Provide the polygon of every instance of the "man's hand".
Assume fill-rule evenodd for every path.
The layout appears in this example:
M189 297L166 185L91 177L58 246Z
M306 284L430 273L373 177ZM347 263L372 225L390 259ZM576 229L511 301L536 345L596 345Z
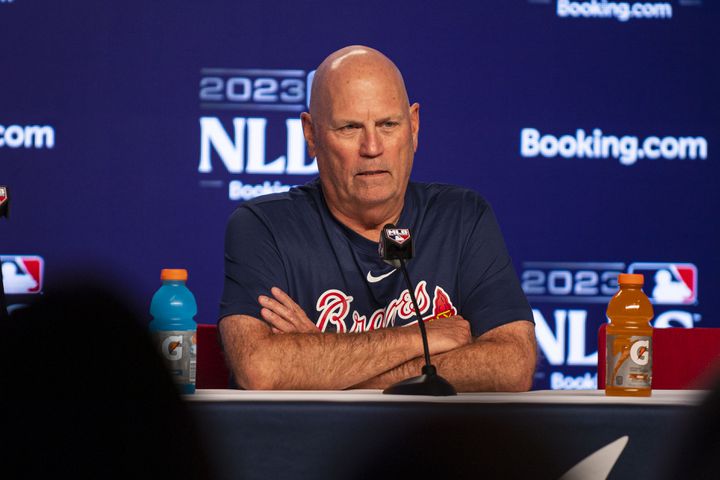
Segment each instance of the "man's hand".
M439 374L445 378L459 391L525 391L531 388L536 361L537 349L533 322L520 320L499 326L474 339L470 343L438 355L433 356L432 361ZM383 389L399 381L418 375L424 363L423 359L415 358L378 376L355 385L351 388L374 389ZM431 325L449 319L440 319L429 323Z
M317 327L308 317L299 305L288 295L284 291L277 287L272 287L271 292L274 298L261 295L258 299L259 304L263 307L260 312L262 317L271 327L273 333L318 333Z
M431 354L436 354L446 352L470 343L472 339L469 322L459 315L456 315L451 317L436 319L426 322L425 325L428 341L428 346ZM411 325L404 328L415 328L415 325Z

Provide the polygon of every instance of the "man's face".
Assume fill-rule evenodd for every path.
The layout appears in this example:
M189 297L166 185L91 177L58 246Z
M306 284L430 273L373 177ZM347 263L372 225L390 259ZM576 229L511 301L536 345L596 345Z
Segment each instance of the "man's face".
M352 212L404 197L416 148L419 123L419 105L408 106L404 88L398 85L398 79L390 74L360 72L355 75L342 75L329 81L320 112L313 114L312 123L306 114L303 120L310 156L317 156L321 180L328 203L345 212Z

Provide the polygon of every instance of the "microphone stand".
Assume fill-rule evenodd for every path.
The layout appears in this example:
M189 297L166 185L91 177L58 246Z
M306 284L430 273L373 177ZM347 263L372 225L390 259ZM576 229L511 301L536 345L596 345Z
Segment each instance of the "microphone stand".
M0 321L4 321L9 319L9 315L5 301L5 297L3 281L2 271L0 268Z
M3 185L0 185L0 218L9 216L9 188ZM5 301L5 294L2 274L2 270L0 268L0 320L5 320L9 319L9 315Z
M445 396L450 396L458 394L453 386L446 380L437 374L437 370L431 363L426 331L423 319L421 317L413 287L407 271L404 258L399 258L400 268L407 284L410 295L421 334L423 344L425 364L422 368L422 374L399 382L387 388L382 392L386 394L413 395Z

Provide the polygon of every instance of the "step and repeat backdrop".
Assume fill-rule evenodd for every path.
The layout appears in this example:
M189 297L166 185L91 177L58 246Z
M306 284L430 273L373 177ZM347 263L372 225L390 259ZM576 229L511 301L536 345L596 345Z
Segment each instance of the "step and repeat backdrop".
M411 100L421 103L420 143L413 174L415 180L454 183L477 190L494 206L523 287L533 307L541 356L534 388L569 389L596 387L597 333L620 271L645 273L645 290L655 305L655 327L720 327L720 256L717 251L720 163L716 153L720 142L720 16L715 2L696 0L657 1L559 0L359 3L213 0L198 2L0 0L0 185L7 185L11 199L9 219L0 219L0 253L9 309L21 308L44 293L84 278L104 279L146 313L162 268L188 268L190 287L199 302L198 323L216 323L223 278L224 225L234 208L245 200L307 182L317 176L316 162L306 152L299 116L306 106L314 69L331 51L350 44L365 44L385 52L403 71Z

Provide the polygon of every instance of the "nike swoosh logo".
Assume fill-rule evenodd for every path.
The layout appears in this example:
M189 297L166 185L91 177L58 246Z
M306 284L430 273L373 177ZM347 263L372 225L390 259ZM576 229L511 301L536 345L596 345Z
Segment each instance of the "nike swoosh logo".
M381 275L377 276L373 276L371 272L369 270L366 278L368 282L372 283L376 283L391 275L395 273L396 269L391 270L391 271Z

